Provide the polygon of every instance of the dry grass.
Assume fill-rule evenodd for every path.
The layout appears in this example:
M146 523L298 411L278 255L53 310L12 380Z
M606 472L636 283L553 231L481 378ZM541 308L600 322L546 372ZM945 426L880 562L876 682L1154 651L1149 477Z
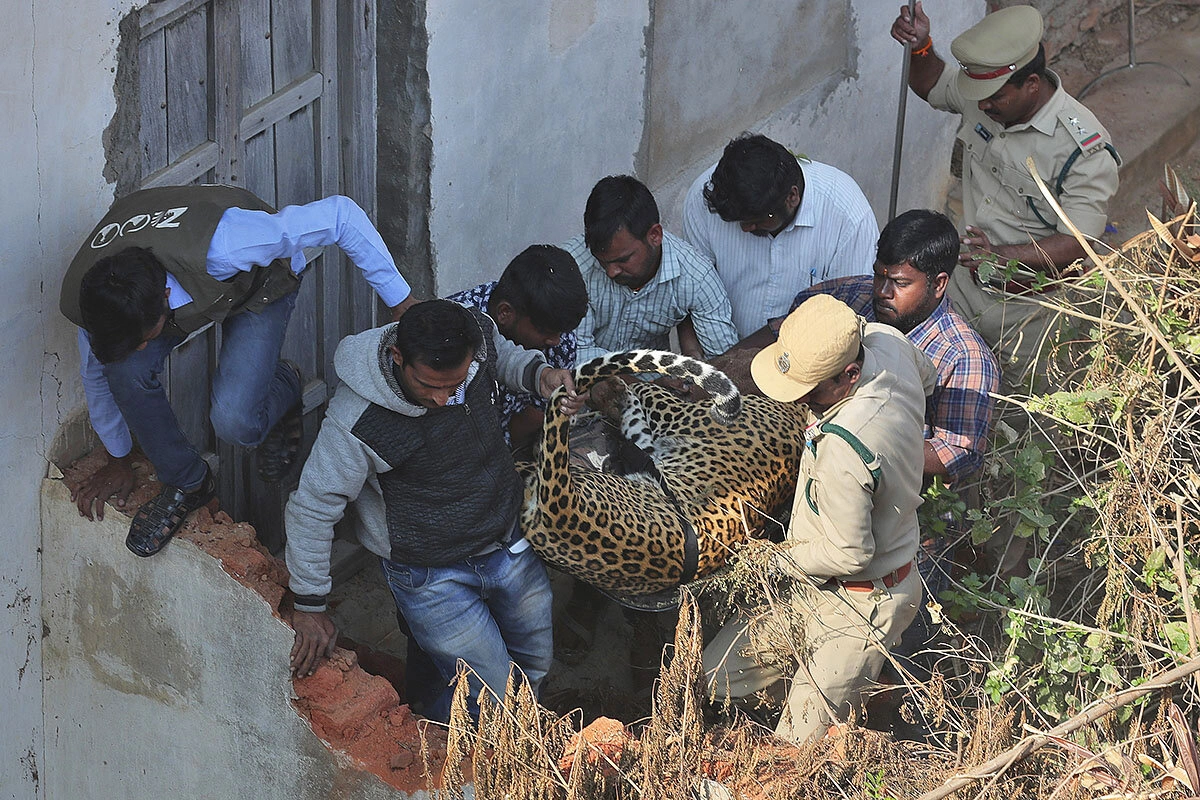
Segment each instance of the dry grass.
M1098 713L1060 737L1040 735L1065 717L1047 712L1036 691L1048 668L1000 636L1000 623L1035 625L1049 637L1076 632L1100 648L1119 676L1119 687L1081 674L1059 687L1079 710L1108 692L1145 680L1200 654L1200 599L1195 590L1200 571L1200 232L1191 213L1135 239L1104 259L1105 302L1074 305L1069 290L1045 296L1072 321L1047 351L1046 369L1059 394L1006 399L1007 414L1023 414L1030 424L992 459L1011 458L1037 436L1053 451L1052 465L1038 491L1047 508L1064 509L1039 545L1030 584L1042 587L1044 603L995 608L959 632L953 660L961 669L911 689L909 707L942 733L928 744L905 741L856 725L809 745L796 746L737 716L706 726L701 623L696 602L687 594L647 722L615 743L597 743L580 734L578 716L557 717L540 708L523 681L512 686L502 699L483 693L478 726L467 715L466 682L459 682L441 785L452 798L471 780L479 798L690 800L697 797L780 798L903 798L935 793L953 776L998 763L953 796L996 800L1185 797L1200 788L1194 734L1200 696L1191 677L1143 697L1133 714ZM773 546L758 541L740 551L727 571L703 583L705 615L740 607L787 606L770 566ZM755 649L774 652L785 672L804 657L801 620L772 612L783 623L756 631ZM995 704L984 691L986 679L1009 658L1014 689ZM996 510L1014 484L997 479L983 489Z

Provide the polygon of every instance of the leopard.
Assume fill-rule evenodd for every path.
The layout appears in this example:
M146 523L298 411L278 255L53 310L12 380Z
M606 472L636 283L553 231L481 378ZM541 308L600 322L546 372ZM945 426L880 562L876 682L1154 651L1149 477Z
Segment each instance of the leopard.
M525 538L548 565L586 582L625 605L639 609L639 598L659 597L718 570L747 538L760 536L795 490L803 446L807 408L801 403L783 403L756 395L743 395L725 374L700 360L667 351L635 350L606 354L578 366L574 374L576 390L582 392L604 379L625 373L659 373L690 382L707 392L711 399L694 401L653 382L637 380L616 384L625 388L615 402L622 435L650 456L645 471L622 475L592 468L569 456L569 417L557 410L565 388L559 388L546 407L540 451L534 461L517 464L526 488L520 523Z

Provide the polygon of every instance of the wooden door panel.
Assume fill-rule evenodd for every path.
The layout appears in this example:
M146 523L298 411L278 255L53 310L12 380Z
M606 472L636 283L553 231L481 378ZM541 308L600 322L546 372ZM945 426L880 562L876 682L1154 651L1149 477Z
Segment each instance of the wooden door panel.
M138 56L140 85L141 164L142 174L149 175L162 169L168 164L166 112L167 106L165 32L161 30L140 41Z
M139 91L134 113L140 114L136 185L147 186L219 181L244 186L275 207L306 202L337 192L353 195L372 213L374 208L374 135L347 148L356 158L349 187L342 185L340 120L374 121L374 47L372 23L373 5L332 0L162 0L139 11L140 40L136 45ZM210 381L219 357L220 330L214 326L173 353L163 378L184 431L199 448L215 449L219 462L221 503L234 517L254 522L265 544L274 549L282 544L282 509L289 487L265 487L255 477L253 453L215 441L208 422ZM300 364L306 379L305 448L312 444L327 393L324 382L331 373L334 348L343 336L369 326L375 297L335 247L312 253L283 349L284 356ZM338 23L354 37L353 87L338 82Z
M209 43L207 6L202 6L176 23L165 28L166 76L166 135L168 161L175 162L210 139L208 81L208 61Z

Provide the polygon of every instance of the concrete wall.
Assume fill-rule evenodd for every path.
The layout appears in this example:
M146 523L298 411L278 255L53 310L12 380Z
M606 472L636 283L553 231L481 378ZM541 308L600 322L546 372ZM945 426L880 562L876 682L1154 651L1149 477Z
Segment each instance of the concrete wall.
M650 185L660 186L682 174L694 179L698 166L747 125L768 118L799 95L838 82L852 71L853 40L840 34L849 27L850 0L808 0L802 3L769 2L748 13L746 6L721 0L661 0L654 5L653 45L651 51L649 142L645 175Z
M887 212L902 52L888 34L895 12L874 0L769 0L749 5L709 0L539 0L519 8L464 0L427 0L428 65L431 105L432 168L430 230L434 284L439 295L497 276L510 257L534 241L558 242L581 231L582 208L593 183L604 175L629 170L642 177L656 194L668 227L678 229L683 193L696 175L716 160L726 141L744 130L761 130L796 150L846 170L858 180L882 221ZM949 180L949 157L956 120L910 101L899 209L940 203ZM983 15L984 1L929 0L926 4L941 49L948 51L948 41Z
M0 797L40 798L46 766L42 753L41 566L37 492L46 467L45 455L59 422L81 400L73 329L57 311L59 276L87 229L112 201L112 190L103 177L104 159L103 134L114 110L113 87L118 21L133 5L133 0L67 0L61 3L15 0L4 5L8 43L0 57L5 89L0 95L0 137L5 149L5 190L0 197L0 263L5 287L0 296L0 328L5 336L5 372L0 384L0 461L3 465L0 504L5 513L3 567L0 571L0 708L4 708L4 724L0 728Z
M292 705L293 687L287 668L293 630L276 617L265 599L224 572L218 560L181 537L152 559L133 559L123 547L129 521L118 513L95 525L80 519L62 482L47 479L43 485L45 726L46 732L45 797L55 800L125 798L252 798L266 800L389 800L426 794L400 792L326 747Z
M555 243L581 232L583 206L588 192L600 176L633 170L643 134L646 30L650 18L646 0L533 0L521 3L482 3L477 0L426 0L432 141L431 236L437 294L446 294L498 276L509 260L533 241Z

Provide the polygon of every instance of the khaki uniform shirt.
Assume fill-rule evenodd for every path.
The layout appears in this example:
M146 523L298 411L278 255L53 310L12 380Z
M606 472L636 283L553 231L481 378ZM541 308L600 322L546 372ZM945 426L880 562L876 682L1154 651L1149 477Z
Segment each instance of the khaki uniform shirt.
M929 358L892 327L874 322L866 325L862 374L851 395L827 411L808 428L788 535L791 545L780 565L785 571L816 577L874 581L913 561L919 543L916 510L920 503L924 460L924 419L926 398L936 384L936 370ZM877 466L876 474L845 438L819 429L829 422L850 431L870 452L866 460Z
M965 224L978 226L994 245L1020 245L1058 233L1071 234L1045 201L1029 173L1024 160L1030 155L1047 186L1053 191L1062 167L1077 147L1083 151L1070 168L1058 200L1067 216L1086 236L1099 237L1105 230L1109 203L1118 188L1117 162L1105 147L1111 138L1092 112L1062 89L1057 75L1048 71L1056 90L1051 98L1028 122L1006 128L983 113L975 102L965 100L957 90L957 69L948 63L927 98L932 107L960 114L962 121L957 136L964 144L962 175ZM1050 225L1046 225L1029 206L1031 197L1039 215Z

